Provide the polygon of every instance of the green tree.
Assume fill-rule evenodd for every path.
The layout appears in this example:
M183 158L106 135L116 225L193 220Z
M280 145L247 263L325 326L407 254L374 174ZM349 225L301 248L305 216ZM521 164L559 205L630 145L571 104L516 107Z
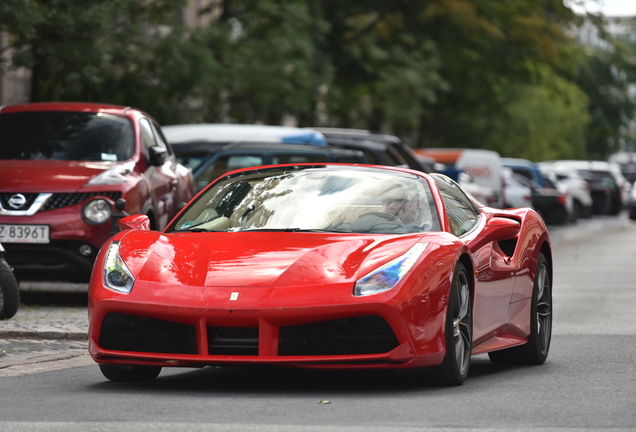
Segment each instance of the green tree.
M636 81L636 43L612 39L609 35L603 34L605 38L612 43L612 49L585 49L584 59L580 64L576 78L576 82L586 93L590 101L590 112L591 120L586 131L586 152L591 158L604 159L611 153L619 150L621 141L634 142L634 137L630 136L630 124L636 116L636 100L632 94L631 89Z

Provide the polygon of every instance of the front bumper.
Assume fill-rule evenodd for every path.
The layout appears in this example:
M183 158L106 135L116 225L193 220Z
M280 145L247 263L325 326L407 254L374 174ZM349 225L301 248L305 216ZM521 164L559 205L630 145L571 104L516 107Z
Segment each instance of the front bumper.
M267 306L271 299L260 301L255 307L248 307L244 304L213 306L203 299L172 298L159 303L150 299L141 300L132 295L107 295L112 298L97 300L91 298L90 309L89 351L96 362L107 364L135 364L186 367L202 367L208 365L251 364L268 364L312 368L370 368L393 369L434 366L441 363L445 354L442 329L439 323L429 330L430 335L436 334L436 340L423 350L421 343L414 340L410 330L414 327L398 305L387 302L364 302L357 298L348 304L343 303L278 307ZM233 289L215 289L215 297L228 299ZM262 294L274 292L267 289L249 288Z

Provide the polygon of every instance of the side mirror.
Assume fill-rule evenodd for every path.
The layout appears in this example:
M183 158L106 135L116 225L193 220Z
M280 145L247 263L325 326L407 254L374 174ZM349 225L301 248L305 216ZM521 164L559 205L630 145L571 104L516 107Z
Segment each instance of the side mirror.
M148 215L139 214L137 215L133 215L127 216L119 220L118 225L120 230L133 229L146 230L150 230L150 223Z
M491 242L504 240L512 238L519 234L521 225L519 221L509 218L495 216L488 220L481 234L472 241L469 246L471 250L475 251Z
M166 148L161 146L154 146L149 149L149 161L150 165L155 166L161 166L166 162L168 154Z

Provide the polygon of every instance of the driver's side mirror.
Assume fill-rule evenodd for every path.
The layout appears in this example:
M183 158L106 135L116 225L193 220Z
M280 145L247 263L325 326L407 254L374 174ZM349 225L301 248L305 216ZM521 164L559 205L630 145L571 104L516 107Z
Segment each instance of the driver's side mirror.
M166 161L168 156L167 149L161 146L154 146L149 148L149 161L150 165L155 166L159 166L163 165Z

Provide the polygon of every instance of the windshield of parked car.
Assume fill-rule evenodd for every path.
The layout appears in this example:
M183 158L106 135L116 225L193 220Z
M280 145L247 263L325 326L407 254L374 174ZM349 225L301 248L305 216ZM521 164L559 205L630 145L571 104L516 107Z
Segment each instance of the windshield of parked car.
M244 231L251 230L284 231L323 231L349 233L377 233L396 234L440 230L438 214L427 180L419 176L374 168L336 166L288 166L253 170L224 177L206 190L196 201L192 202L183 214L167 228L166 232L201 231Z
M0 159L64 160L81 161L119 161L131 159L134 152L134 136L133 125L127 118L108 114L62 111L43 111L41 112L29 112L9 113L0 115Z

